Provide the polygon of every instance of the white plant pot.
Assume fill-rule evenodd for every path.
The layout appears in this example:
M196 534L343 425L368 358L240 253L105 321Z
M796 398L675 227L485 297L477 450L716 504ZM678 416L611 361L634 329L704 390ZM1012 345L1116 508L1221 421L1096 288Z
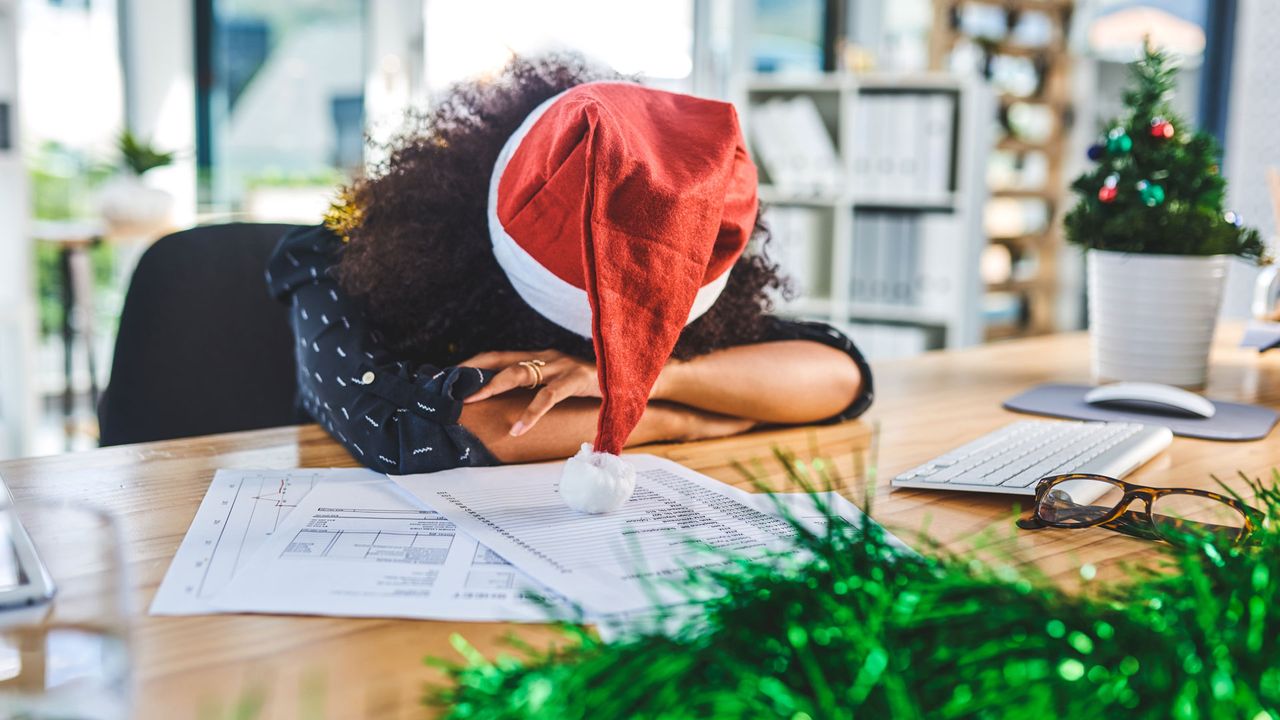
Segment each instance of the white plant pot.
M147 186L140 177L123 173L106 182L99 193L99 209L107 227L108 234L117 238L142 238L151 240L172 229L173 196L164 190Z
M1216 327L1229 256L1192 256L1139 254L1089 250L1086 258L1089 299L1089 319L1093 374L1097 380L1153 382L1185 387L1201 387L1206 383L1209 355Z

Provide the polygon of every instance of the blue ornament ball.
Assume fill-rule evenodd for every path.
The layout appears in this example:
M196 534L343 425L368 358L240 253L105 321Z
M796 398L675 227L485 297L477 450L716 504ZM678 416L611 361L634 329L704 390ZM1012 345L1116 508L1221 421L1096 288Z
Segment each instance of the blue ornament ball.
M1089 160L1096 161L1100 160L1103 156L1105 149L1103 145L1095 143L1090 146L1087 150L1087 156Z
M1229 223L1236 227L1242 227L1243 223L1243 219L1240 214L1233 211L1228 211L1224 213L1224 219Z

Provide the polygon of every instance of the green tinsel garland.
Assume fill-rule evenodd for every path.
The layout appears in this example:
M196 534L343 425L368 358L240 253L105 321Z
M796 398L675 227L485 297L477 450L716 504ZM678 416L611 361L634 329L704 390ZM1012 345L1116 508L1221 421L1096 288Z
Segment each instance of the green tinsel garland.
M863 529L831 521L825 534L809 533L797 523L797 548L808 551L810 559L792 567L745 563L734 572L714 575L726 593L708 606L707 622L671 636L648 635L606 646L580 629L566 627L578 643L550 654L522 647L525 657L487 660L458 637L454 643L468 662L445 664L454 685L433 689L427 701L447 708L449 718L487 720L511 718L850 718L1142 718L1280 720L1280 472L1267 484L1246 478L1268 520L1247 546L1221 547L1199 538L1163 547L1161 567L1135 573L1126 582L1069 594L1030 572L937 552L932 557L899 555L876 524Z

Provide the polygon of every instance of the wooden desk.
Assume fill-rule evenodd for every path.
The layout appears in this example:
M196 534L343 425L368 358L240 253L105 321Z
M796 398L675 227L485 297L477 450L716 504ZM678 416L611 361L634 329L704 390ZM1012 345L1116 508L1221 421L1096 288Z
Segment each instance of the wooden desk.
M227 706L254 689L269 691L262 717L303 717L298 708L321 707L325 717L421 718L425 713L418 702L424 684L441 676L421 663L425 656L455 657L447 638L456 631L488 653L513 631L533 644L551 643L558 634L541 626L255 616L178 618L148 617L144 612L217 468L279 468L353 465L351 458L314 425L131 446L0 463L0 471L17 498L80 498L111 508L122 520L137 609L134 647L140 718L195 718L203 710ZM1038 382L1088 380L1088 343L1082 334L1019 341L880 365L876 377L878 399L869 417L881 423L880 476L874 513L879 520L908 533L927 525L932 536L957 545L987 530L1011 536L1014 499L949 493L887 490L890 476L1017 418L999 407L1001 400ZM781 443L807 455L810 445L846 468L851 445L868 427L857 422L838 426L762 433L713 442L656 447L656 451L723 480L742 483L728 461L767 456L771 445ZM1135 475L1138 482L1207 485L1210 472L1228 478L1238 469L1257 476L1280 464L1280 444L1275 434L1263 441L1232 444L1182 439ZM1020 556L1062 579L1077 577L1081 562L1112 568L1117 559L1147 560L1153 546L1102 530L1024 532L1017 538ZM1242 329L1228 326L1220 335L1208 391L1212 397L1280 406L1280 352L1264 356L1234 347Z

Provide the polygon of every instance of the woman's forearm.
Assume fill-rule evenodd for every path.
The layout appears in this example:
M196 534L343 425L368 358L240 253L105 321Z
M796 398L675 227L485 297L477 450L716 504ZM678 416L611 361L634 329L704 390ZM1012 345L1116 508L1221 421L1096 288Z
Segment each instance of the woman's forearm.
M788 340L727 348L686 362L670 362L663 370L655 386L648 409L630 437L630 444L721 436L744 431L759 423L798 424L823 420L838 415L852 404L861 391L863 379L855 360L841 350L814 341ZM486 352L467 361L469 366L500 370L486 386L467 398L461 421L504 463L569 456L594 436L600 400L596 366L589 362L549 350L537 352ZM529 387L530 380L541 385L535 394Z
M670 401L711 412L754 420L759 422L792 424L818 421L837 415L851 404L860 392L863 379L857 365L847 354L833 347L807 340L787 340L732 347L682 362L672 362L664 369L652 394L653 399Z
M519 436L513 436L510 431L514 422L525 411L532 393L523 391L508 393L465 406L460 421L502 463L532 462L567 457L576 453L583 442L590 442L595 434L600 401L592 398L570 398L558 404L538 423ZM673 440L692 440L736 434L750 429L754 423L740 418L724 416L656 401L649 404L640 422L628 438L628 446Z

